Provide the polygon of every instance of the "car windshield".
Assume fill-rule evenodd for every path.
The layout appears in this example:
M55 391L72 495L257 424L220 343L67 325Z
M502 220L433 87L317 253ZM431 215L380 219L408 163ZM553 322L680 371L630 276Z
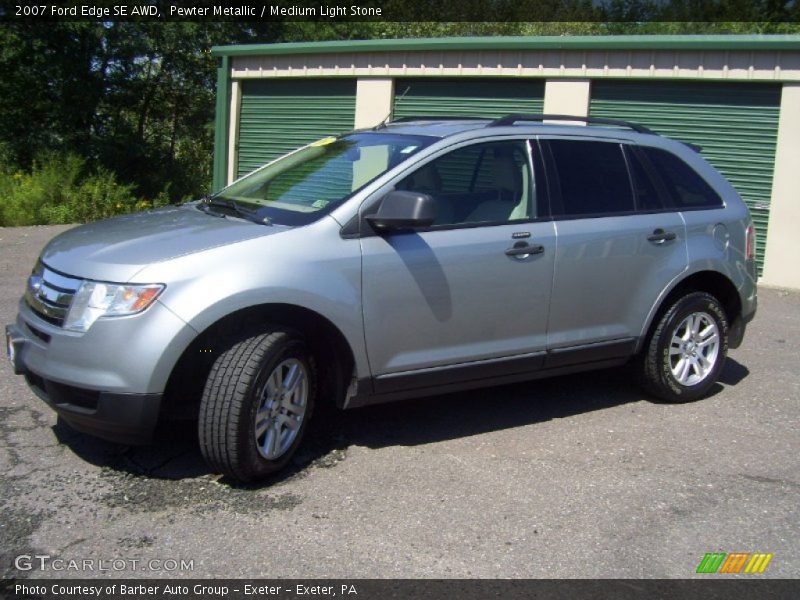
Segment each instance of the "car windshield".
M257 170L227 187L213 198L240 204L277 224L300 225L312 222L336 207L372 180L410 157L437 139L432 137L372 132L362 132L339 137L324 138L283 157Z

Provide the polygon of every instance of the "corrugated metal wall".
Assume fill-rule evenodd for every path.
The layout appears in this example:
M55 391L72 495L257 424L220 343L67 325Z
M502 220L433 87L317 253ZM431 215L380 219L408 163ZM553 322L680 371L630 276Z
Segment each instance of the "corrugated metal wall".
M394 118L414 116L454 116L497 117L512 113L542 113L543 107L545 80L521 78L465 78L455 79L440 78L414 79L399 78L395 82Z
M750 207L759 234L758 259L759 269L763 268L781 94L781 84L676 81L594 80L589 114L624 119L641 123L664 135L701 146L705 157L734 185ZM353 129L355 115L356 79L325 78L321 79L278 79L243 82L237 151L237 177L305 143ZM496 117L515 112L543 112L545 86L543 78L399 78L395 80L394 118L414 116L467 116Z
M246 174L281 155L320 138L352 130L354 125L356 85L355 79L328 79L244 81L242 85L242 93L237 152L237 177Z
M643 124L657 132L675 139L700 145L703 149L702 153L736 188L748 205L757 227L759 241L757 259L760 272L763 267L777 136L781 90L781 84L639 81L593 81L590 115L624 119Z

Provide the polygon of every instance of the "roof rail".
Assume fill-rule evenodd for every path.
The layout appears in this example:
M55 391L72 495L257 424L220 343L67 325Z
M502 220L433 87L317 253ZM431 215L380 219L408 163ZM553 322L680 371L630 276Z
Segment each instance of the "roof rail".
M407 116L394 119L389 123L395 123L415 121L448 121L471 120L491 120L491 117L461 116L443 116L428 115L424 116Z
M589 124L597 124L610 125L628 128L639 133L658 135L651 130L644 126L626 121L599 117L586 117L570 115L546 114L510 114L492 121L486 126L491 127L509 126L521 121L543 121L547 120L556 121L572 121L583 122Z

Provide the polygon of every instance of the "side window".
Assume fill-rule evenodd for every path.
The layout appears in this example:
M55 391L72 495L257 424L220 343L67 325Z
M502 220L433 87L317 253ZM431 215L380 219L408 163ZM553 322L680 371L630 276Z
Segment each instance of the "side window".
M688 208L716 208L722 206L722 199L711 186L684 161L670 152L660 149L649 147L642 147L642 149L661 177L677 209Z
M474 175L479 168L482 161L485 149L479 146L470 146L450 153L423 167L422 172L428 170L436 172L441 180L441 187L439 191L450 194L459 193L467 193L471 191L472 181Z
M533 215L533 183L527 160L526 142L519 141L482 143L457 149L425 165L405 178L397 185L397 189L423 192L432 196L436 202L437 216L433 226L450 226L474 223L500 223L530 219Z
M663 200L647 168L643 163L639 155L634 149L626 148L626 155L629 165L635 200L635 206L638 211L648 211L659 210L665 208Z
M633 197L627 168L620 143L592 141L551 139L547 141L552 157L560 189L560 202L556 199L552 208L553 216L599 216L610 214L630 212L634 210Z

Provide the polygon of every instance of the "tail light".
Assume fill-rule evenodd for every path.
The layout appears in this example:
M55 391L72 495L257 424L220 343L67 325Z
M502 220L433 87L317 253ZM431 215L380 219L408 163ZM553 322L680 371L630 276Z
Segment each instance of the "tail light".
M755 259L756 249L756 232L753 224L752 223L747 227L746 232L745 258L749 260Z

